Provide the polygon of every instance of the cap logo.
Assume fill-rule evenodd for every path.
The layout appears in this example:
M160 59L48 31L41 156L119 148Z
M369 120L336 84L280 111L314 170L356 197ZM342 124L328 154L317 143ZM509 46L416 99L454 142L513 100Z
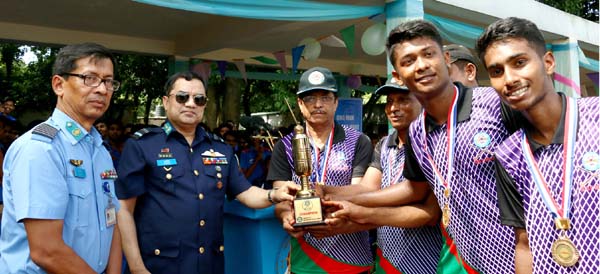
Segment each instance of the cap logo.
M308 80L310 84L315 85L320 85L324 83L325 79L325 78L324 74L318 71L313 71L315 72L310 73L308 77Z

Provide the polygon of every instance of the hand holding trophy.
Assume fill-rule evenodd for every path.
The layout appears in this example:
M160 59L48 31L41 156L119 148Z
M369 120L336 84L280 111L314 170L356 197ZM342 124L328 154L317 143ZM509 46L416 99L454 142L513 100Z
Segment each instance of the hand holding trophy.
M294 163L294 168L296 175L301 179L301 190L296 193L296 197L293 202L295 223L293 227L299 227L324 224L324 215L320 197L316 195L314 190L310 188L309 178L312 172L311 153L309 141L305 131L304 127L300 125L294 116L297 124L294 129L294 136L292 140L292 151ZM286 99L286 101L291 112L291 107Z
M308 137L305 135L304 128L300 125L296 125L294 129L295 136L292 141L292 150L294 162L294 167L295 173L301 178L301 190L297 192L296 197L293 202L294 206L295 222L294 227L324 224L324 216L322 207L320 197L316 196L314 190L310 188L309 177L312 171L311 164L311 155Z

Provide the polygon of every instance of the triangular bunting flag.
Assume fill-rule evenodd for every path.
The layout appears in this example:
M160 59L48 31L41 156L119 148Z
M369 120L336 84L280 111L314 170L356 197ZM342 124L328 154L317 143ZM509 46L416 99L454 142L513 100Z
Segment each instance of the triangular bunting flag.
M278 63L278 61L264 56L255 56L250 58L253 59L265 64L273 65Z
M273 53L274 57L276 58L280 65L282 70L284 73L288 73L288 71L285 56L285 51L278 51Z
M355 25L352 25L348 27L341 30L340 29L340 33L348 51L350 55L354 55L355 34Z
M305 47L305 45L300 45L302 46L298 46L292 49L292 62L293 60L292 69L292 73L294 73L295 74L303 51Z
M345 47L345 43L341 39L334 35L330 35L318 41L320 42L320 43L330 47Z
M217 61L217 66L222 78L225 78L227 67L227 61Z
M233 59L233 61L236 66L240 72L244 80L247 82L247 78L246 71L245 63L243 59Z
M356 89L360 87L362 84L361 77L358 75L350 75L347 79L347 86L352 89Z

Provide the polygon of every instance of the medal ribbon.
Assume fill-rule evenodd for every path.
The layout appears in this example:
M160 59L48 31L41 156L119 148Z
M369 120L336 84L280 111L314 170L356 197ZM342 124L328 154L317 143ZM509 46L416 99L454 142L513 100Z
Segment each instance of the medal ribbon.
M387 166L388 173L388 177L391 181L390 180L390 185L396 184L401 176L402 175L404 166L398 167L397 168L397 172L395 176L393 173L394 168L396 167L392 165L392 161L395 163L393 164L397 163L397 157L398 153L397 146L393 149L394 153L386 153L388 157L388 168ZM388 135L388 141L387 139L388 145L388 150L389 148L390 137Z
M436 178L441 182L445 189L449 188L450 179L453 173L454 165L453 167L455 153L456 133L456 123L458 110L457 103L459 95L459 92L455 85L455 91L451 106L448 112L447 121L447 147L446 151L448 163L446 178L443 177L439 169L435 163L427 147L426 117L425 111L423 115L423 120L422 127L424 139L423 140L423 146L424 152L428 159L430 164L433 168Z
M332 128L330 133L328 137L328 141L326 142L325 147L326 148L324 162L322 166L320 163L320 151L311 138L308 130L306 131L310 141L311 145L316 153L316 161L313 161L316 165L315 171L316 175L316 183L320 182L325 183L325 179L326 175L328 160L332 149L335 124ZM319 177L319 171L321 172Z
M553 198L549 189L548 184L541 173L530 147L525 132L522 133L522 149L524 152L525 160L532 174L533 179L537 188L541 195L542 199L554 217L565 218L569 219L569 212L571 201L574 148L576 136L577 124L577 105L576 100L566 96L567 101L566 112L566 116L564 128L563 155L563 177L561 189L562 203L560 206Z

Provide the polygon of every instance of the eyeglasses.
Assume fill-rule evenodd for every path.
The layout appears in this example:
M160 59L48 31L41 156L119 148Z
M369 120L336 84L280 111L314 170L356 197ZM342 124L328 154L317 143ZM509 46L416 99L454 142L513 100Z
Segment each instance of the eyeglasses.
M190 98L190 94L188 93L182 92L178 92L175 94L170 94L168 95L169 97L173 95L175 96L175 100L180 104L185 104ZM208 99L205 95L199 94L193 96L193 100L196 105L202 107L200 106L205 106L208 101Z
M333 96L306 96L302 98L302 101L306 104L313 104L317 102L319 99L322 103L327 104L332 103L335 99L335 97Z
M101 83L104 83L107 90L112 91L117 91L119 88L121 83L118 81L111 79L103 79L95 75L76 74L70 73L63 73L60 75L65 76L74 76L83 79L85 85L89 87L96 87L100 86Z

